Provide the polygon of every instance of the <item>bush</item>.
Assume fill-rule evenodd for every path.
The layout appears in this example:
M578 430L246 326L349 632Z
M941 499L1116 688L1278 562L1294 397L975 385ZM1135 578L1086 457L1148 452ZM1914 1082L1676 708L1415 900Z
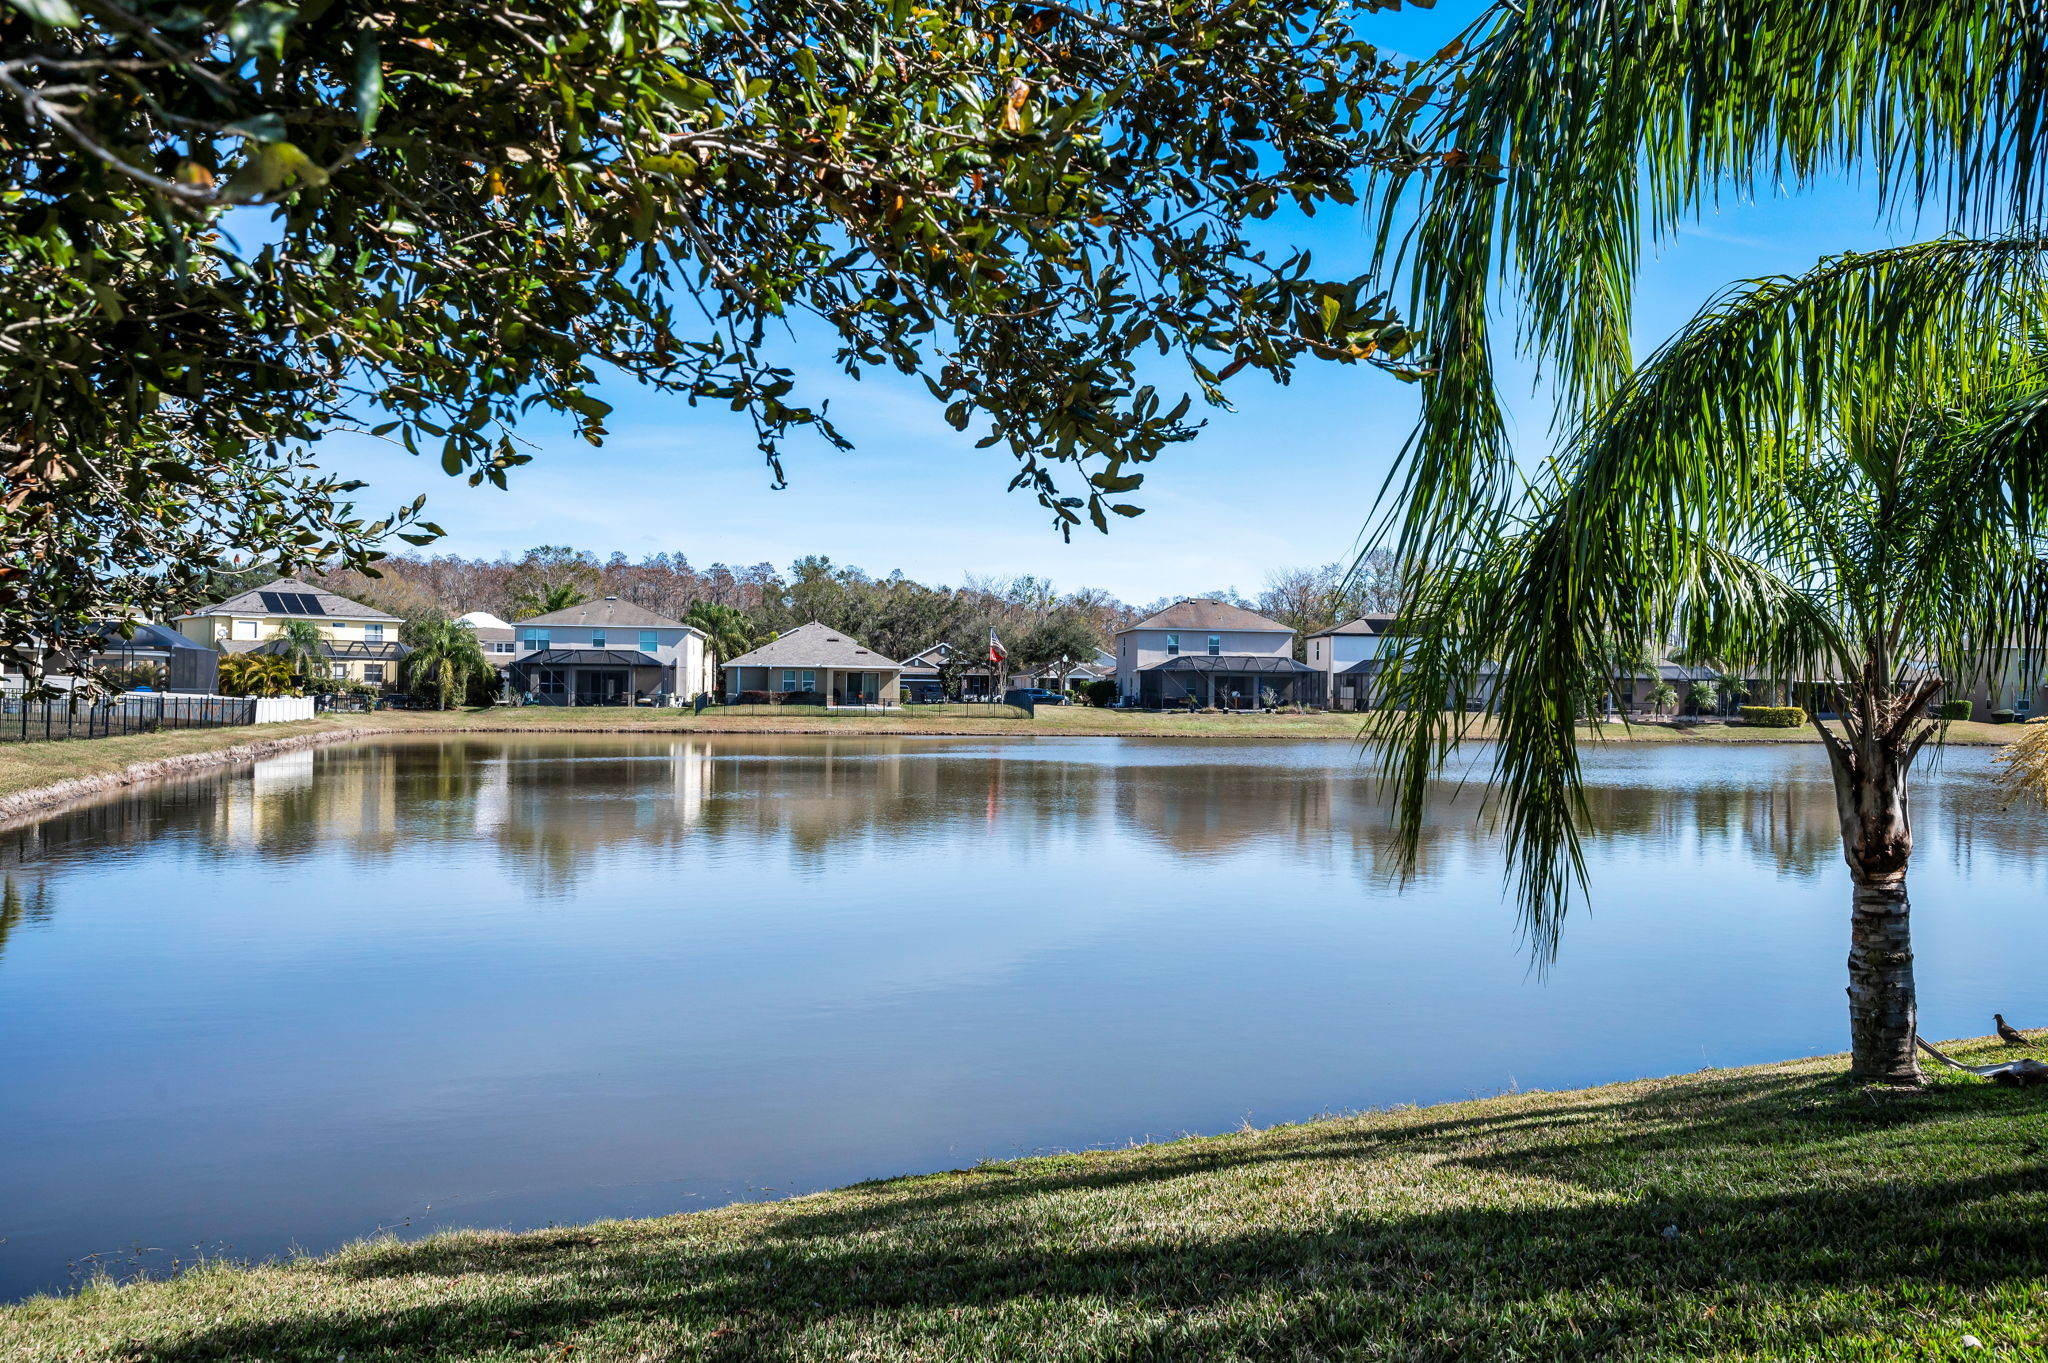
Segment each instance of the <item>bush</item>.
M1972 717L1972 702L1967 699L1944 701L1935 710L1935 718L1943 722L1966 721Z
M1111 706L1118 697L1118 686L1114 680L1100 679L1088 682L1083 689L1086 700L1091 705L1099 708Z
M2015 712L2008 708L1994 709L1990 714L1990 721L1995 724L2009 724L2015 721Z
M1807 721L1806 711L1796 706L1741 706L1738 712L1740 718L1746 724L1759 727L1797 728Z

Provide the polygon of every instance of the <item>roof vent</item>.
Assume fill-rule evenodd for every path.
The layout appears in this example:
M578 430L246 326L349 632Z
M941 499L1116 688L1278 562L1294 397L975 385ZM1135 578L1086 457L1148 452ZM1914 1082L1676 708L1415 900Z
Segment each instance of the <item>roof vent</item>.
M602 598L606 601L615 601L619 598L615 595L609 595L609 594Z

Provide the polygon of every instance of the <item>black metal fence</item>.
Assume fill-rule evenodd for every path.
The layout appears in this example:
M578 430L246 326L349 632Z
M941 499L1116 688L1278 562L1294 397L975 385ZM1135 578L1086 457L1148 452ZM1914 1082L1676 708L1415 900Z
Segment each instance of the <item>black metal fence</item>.
M181 729L216 728L254 724L256 713L255 698L154 695L129 695L75 704L66 699L30 702L16 698L0 698L0 742L48 741L107 737Z
M1009 704L981 702L961 703L956 702L926 703L907 702L897 706L873 706L771 703L710 703L699 708L699 713L713 713L728 716L796 720L855 719L865 716L896 715L923 719L1020 720L1033 718L1029 709Z

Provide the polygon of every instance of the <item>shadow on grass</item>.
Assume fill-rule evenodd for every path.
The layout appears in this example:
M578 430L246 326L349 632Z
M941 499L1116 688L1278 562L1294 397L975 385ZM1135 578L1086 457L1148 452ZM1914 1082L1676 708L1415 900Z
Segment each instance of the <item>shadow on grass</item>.
M301 1271L324 1278L317 1290L461 1278L471 1293L421 1305L304 1307L272 1320L211 1325L147 1351L155 1359L518 1355L730 1359L934 1356L1102 1358L1323 1356L1352 1350L1418 1359L1513 1353L1565 1359L1756 1344L1814 1354L1917 1294L2031 1290L2048 1269L2038 1095L1948 1083L1911 1095L1871 1095L1810 1074L1682 1081L1650 1092L1537 1099L1452 1119L1310 1125L1265 1134L864 1186L854 1202L798 1203L731 1224L712 1215L511 1237L473 1236L371 1248ZM1400 1163L1398 1196L1353 1176Z

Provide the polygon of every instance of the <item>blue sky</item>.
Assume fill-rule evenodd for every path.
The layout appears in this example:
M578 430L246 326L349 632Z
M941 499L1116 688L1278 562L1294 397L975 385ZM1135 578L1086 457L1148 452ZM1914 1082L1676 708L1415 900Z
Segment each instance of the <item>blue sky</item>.
M1235 411L1211 411L1204 435L1153 463L1140 499L1147 514L1064 544L1030 496L1003 490L1015 466L1002 450L973 450L978 431L952 432L920 384L873 372L856 384L833 372L828 353L787 357L857 445L850 453L799 438L785 453L790 487L773 491L743 417L611 383L603 395L616 406L606 447L597 451L551 424L523 427L535 461L514 473L510 490L474 489L440 474L437 463L364 438L331 438L319 452L326 466L369 482L363 505L376 510L425 490L430 513L449 533L432 551L493 557L545 542L637 556L679 550L695 564L787 563L812 552L880 574L896 569L928 582L957 582L965 574L1038 574L1065 589L1097 585L1133 602L1229 587L1254 595L1272 569L1346 557L1414 418L1409 388L1360 367L1311 364L1284 389L1249 371L1228 385ZM1738 279L1804 269L1825 253L1883 245L1912 235L1880 217L1869 188L1846 182L1751 203L1729 203L1646 258L1638 292L1638 351L1645 354L1719 289ZM1273 241L1309 245L1325 278L1361 274L1369 259L1366 225L1355 210L1331 210L1276 227ZM1468 0L1379 18L1385 47L1424 55L1444 43L1479 6ZM1539 457L1548 447L1548 405L1524 374L1509 393L1519 451Z

